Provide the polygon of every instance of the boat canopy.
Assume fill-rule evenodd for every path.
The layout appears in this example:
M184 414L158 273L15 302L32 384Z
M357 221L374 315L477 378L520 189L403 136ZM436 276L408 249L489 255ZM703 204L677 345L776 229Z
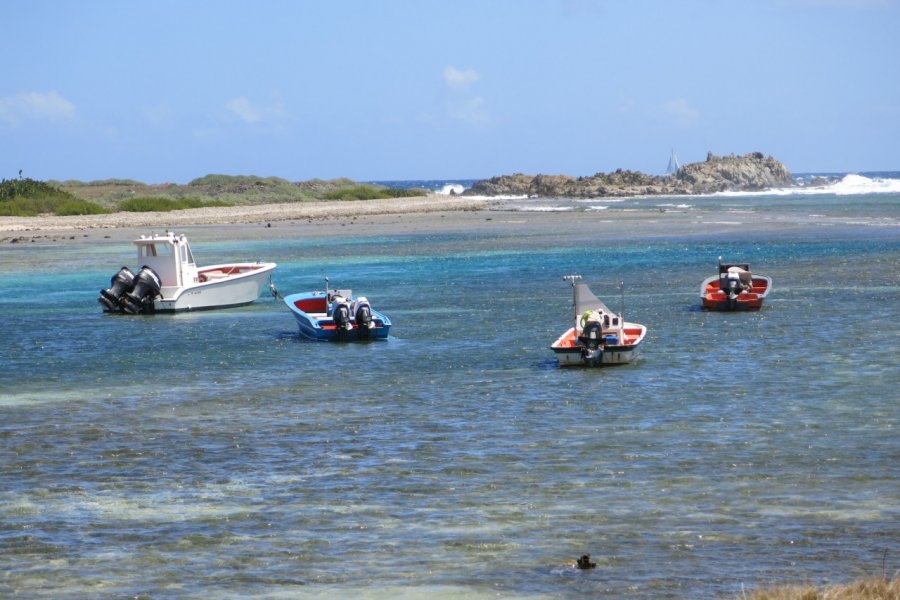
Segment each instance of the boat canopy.
M580 315L587 311L600 310L608 314L614 314L590 289L586 283L576 283L574 286L574 292L575 314Z

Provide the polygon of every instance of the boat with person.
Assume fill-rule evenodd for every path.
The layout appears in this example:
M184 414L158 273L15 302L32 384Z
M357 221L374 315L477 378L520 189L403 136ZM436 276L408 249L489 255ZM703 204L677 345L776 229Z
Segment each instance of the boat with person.
M137 264L141 265L136 274L125 265L111 278L110 287L101 291L98 300L105 312L135 314L228 308L249 304L258 299L264 287L271 286L271 275L277 265L270 262L237 262L198 267L185 234L166 233L143 235L133 241L137 248Z
M329 278L325 277L325 291L313 291L291 294L284 297L284 301L296 319L301 335L307 338L320 341L355 341L388 339L391 323L388 317L373 309L367 298L363 296L353 297L351 289L329 289Z
M772 287L772 281L770 277L751 273L749 264L743 263L723 263L721 255L718 259L718 273L705 279L701 285L701 304L703 309L724 311L757 310L761 308Z
M574 321L573 326L564 332L551 346L558 360L560 366L588 366L592 367L630 363L638 356L641 344L646 336L647 330L646 326L636 323L624 321L624 282L618 282L621 291L622 307L619 313L612 312L602 300L596 296L587 283L581 282L582 275L567 275L562 278L571 283L573 295L573 305Z

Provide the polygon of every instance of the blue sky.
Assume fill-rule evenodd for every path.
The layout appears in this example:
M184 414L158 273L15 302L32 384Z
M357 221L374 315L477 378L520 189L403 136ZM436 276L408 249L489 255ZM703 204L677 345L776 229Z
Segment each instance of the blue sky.
M483 178L508 173L589 175L621 168L662 174L672 147L684 163L704 160L707 151L724 154L760 151L783 161L792 172L900 170L900 0L465 0L253 1L201 0L152 2L15 0L4 3L0 55L4 56L0 94L0 178L66 179L130 178L150 183L183 182L212 173L282 177L291 180L342 177L358 180Z

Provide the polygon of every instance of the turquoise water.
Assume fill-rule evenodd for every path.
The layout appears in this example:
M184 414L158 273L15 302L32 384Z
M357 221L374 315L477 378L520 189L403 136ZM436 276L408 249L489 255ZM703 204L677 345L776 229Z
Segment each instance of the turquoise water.
M900 372L897 358L900 345L900 195L877 195L854 199L694 198L689 209L727 219L748 209L771 226L766 233L727 235L714 227L704 235L659 231L653 236L525 235L501 224L490 234L464 232L193 243L204 263L249 256L278 262L275 283L283 293L319 288L326 272L335 286L354 288L393 320L393 338L387 342L340 346L301 341L289 311L271 297L237 310L148 317L104 316L95 298L131 251L127 244L22 244L0 246L0 309L4 333L0 367L0 596L22 597L559 598L692 598L734 594L770 582L827 582L865 575L900 569ZM560 276L576 272L595 279L626 281L626 315L650 328L640 359L632 365L599 370L559 369L548 346L569 323L570 290ZM743 315L700 312L699 283L714 270L717 255L746 262L775 281L764 310ZM584 573L570 567L585 552L599 565ZM778 224L799 217L816 225L800 230Z

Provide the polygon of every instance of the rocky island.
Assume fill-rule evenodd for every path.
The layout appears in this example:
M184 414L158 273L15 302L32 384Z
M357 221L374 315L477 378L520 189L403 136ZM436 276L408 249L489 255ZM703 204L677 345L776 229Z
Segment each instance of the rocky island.
M462 194L470 196L521 196L586 198L599 197L622 197L642 195L683 195L706 194L725 191L757 191L794 185L791 174L782 163L759 152L749 153L743 156L716 156L710 152L704 162L691 163L683 166L674 174L663 176L648 175L640 172L619 169L611 173L600 173L586 177L577 177L561 175L529 175L519 174L499 176L477 182Z

